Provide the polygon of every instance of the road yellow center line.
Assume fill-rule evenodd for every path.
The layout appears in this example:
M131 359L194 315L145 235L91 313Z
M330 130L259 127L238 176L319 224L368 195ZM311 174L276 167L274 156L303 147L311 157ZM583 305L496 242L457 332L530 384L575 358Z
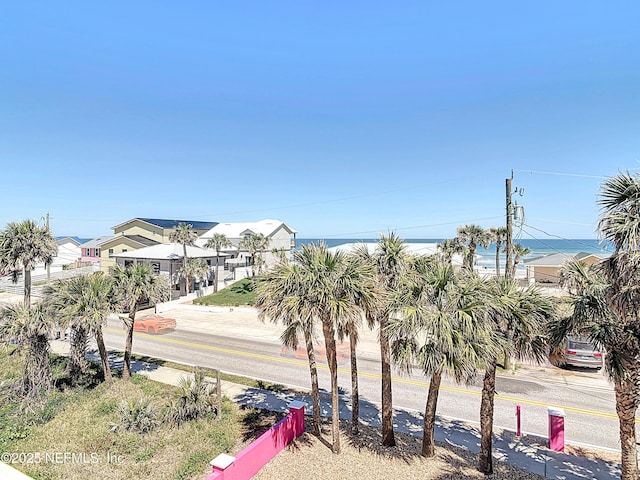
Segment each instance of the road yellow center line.
M221 347L164 337L153 336L142 333L143 335L156 341L223 353L264 360L296 365L308 366L308 362L304 360L287 358L286 357L241 351L229 348ZM567 411L581 414L614 419L618 418L616 414L569 406L506 395L496 394L495 400L536 406L562 408ZM480 397L482 391L470 390L462 387L441 385L440 390ZM392 377L392 383L403 384L427 388L430 384L425 381L399 377ZM379 380L382 376L378 373L358 372L358 376ZM124 333L121 329L108 327L104 329L114 333ZM317 369L329 371L328 366L322 363L317 363ZM338 367L338 371L350 375L350 369ZM640 419L636 418L636 423L640 423Z

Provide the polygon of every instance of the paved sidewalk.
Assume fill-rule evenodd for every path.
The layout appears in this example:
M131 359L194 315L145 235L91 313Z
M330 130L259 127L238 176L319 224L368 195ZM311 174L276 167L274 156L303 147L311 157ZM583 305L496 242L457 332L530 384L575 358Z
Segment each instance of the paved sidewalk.
M519 439L509 432L494 432L493 453L495 459L551 479L566 480L578 480L591 479L606 480L620 478L620 465L552 451L544 447L544 439L536 437L524 437ZM222 393L237 403L257 408L285 412L289 403L294 400L301 400L307 405L306 414L312 415L312 402L308 393L294 392L275 392L222 381ZM460 421L438 417L435 432L436 441L462 447L474 453L479 453L480 434L476 426ZM190 375L184 371L139 361L133 361L131 370L159 382L177 385L180 378ZM396 431L422 437L423 416L419 413L396 408L394 412L394 423ZM380 411L379 406L361 399L360 411L363 423L380 428ZM340 398L340 418L347 420L351 420L351 412L348 397L344 396ZM325 391L321 397L321 415L329 418L331 414L330 395ZM66 341L52 341L52 351L61 354L67 354L69 346ZM121 357L112 356L112 363L115 368L121 368L122 362Z

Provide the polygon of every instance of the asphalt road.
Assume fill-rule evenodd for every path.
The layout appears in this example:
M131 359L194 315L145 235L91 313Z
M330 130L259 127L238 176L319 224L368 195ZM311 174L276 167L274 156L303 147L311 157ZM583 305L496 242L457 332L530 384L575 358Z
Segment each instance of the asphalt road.
M547 406L565 408L565 438L567 442L619 449L617 417L615 413L615 400L612 388L602 388L535 379L502 376L497 378L497 392L494 422L495 426L516 430L516 405L521 405L523 432L546 437L548 425ZM250 339L177 330L172 332L150 335L136 332L134 339L134 352L183 363L212 368L296 387L310 388L308 362L291 356L281 356L281 345L274 341L256 341ZM478 378L473 385L457 385L445 379L441 388L438 404L439 415L478 423L479 416L482 378ZM428 382L418 371L408 376L394 375L393 398L395 407L424 412ZM380 403L380 362L362 357L359 361L359 374L361 401L376 404ZM106 347L122 350L124 345L124 334L119 322L111 320L105 331ZM339 368L339 382L345 394L349 394L351 382L348 361ZM330 385L327 365L319 365L320 387L328 391Z

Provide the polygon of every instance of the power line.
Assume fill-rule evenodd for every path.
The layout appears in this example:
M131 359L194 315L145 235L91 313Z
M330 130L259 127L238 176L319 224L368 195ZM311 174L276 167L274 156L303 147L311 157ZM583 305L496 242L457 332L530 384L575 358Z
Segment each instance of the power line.
M572 173L553 172L545 171L538 171L530 170L514 169L515 171L532 174L552 175L561 176L580 177L587 178L591 178L606 179L610 176L602 175L592 175Z
M463 221L444 222L442 223L413 226L401 227L390 229L380 229L365 231L353 232L330 234L321 236L321 238L338 237L348 236L355 235L370 234L372 233L376 234L382 231L396 231L416 229L452 225L462 225L475 222L486 220L490 220L500 218L503 216L494 216L492 217L487 217Z
M567 241L584 246L585 247L593 250L597 250L597 247L585 243L574 239L568 239L564 237L550 233L541 229L532 226L527 224L523 224L527 227L542 233L548 236L556 238L562 240ZM543 242L543 241L537 238L529 232L525 230L525 234L526 233L536 240L539 241L551 249L557 251L555 252L561 253L560 251Z

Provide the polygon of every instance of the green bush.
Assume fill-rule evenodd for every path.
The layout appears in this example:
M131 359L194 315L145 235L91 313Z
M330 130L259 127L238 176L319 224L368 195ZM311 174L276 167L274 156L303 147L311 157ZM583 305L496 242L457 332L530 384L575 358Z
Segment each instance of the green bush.
M207 381L203 372L195 370L193 378L182 377L179 382L178 386L179 388L173 400L168 406L166 417L168 421L178 426L185 421L194 420L203 415L210 414L216 411L215 385Z
M123 401L119 404L118 409L120 416L120 424L111 424L112 431L116 431L121 428L125 430L144 434L150 432L160 425L160 421L158 418L157 410L155 406L148 397L143 397L136 400Z

